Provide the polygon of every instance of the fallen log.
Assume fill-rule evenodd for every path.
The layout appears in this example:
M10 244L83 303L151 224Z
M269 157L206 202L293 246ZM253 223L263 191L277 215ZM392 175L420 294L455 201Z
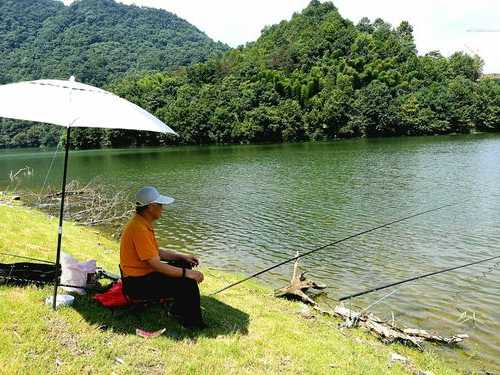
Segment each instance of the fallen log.
M379 338L383 342L387 344L398 342L423 350L422 343L425 341L448 345L454 345L462 342L469 336L465 334L459 334L448 337L433 334L421 329L407 328L403 329L398 327L394 324L383 320L371 313L354 311L349 309L342 304L338 305L332 310L326 310L322 308L309 296L305 293L309 288L318 289L323 289L327 286L306 279L303 272L299 272L298 259L294 263L290 285L275 291L275 296L279 297L294 298L312 306L313 309L323 314L333 317L340 318L344 321L340 326L344 328L361 327L368 330ZM301 315L310 319L312 315L303 311Z
M334 312L337 316L344 319L343 327L347 327L349 328L359 326L364 327L375 334L385 343L389 344L398 341L404 344L416 347L422 349L421 343L424 341L421 337L412 336L397 328L384 322L373 314L365 314L353 311L341 305L335 307Z
M427 341L439 343L444 344L453 345L461 342L465 339L468 338L468 334L459 334L449 337L442 336L433 334L421 329L416 329L409 328L402 330L407 334L416 337L420 337Z
M285 287L279 289L275 291L275 296L280 297L296 299L300 300L305 303L313 305L317 305L315 301L305 293L307 290L311 289L321 290L326 288L326 285L321 284L307 279L305 276L305 272L299 272L298 259L294 262L292 278L289 285ZM299 256L299 252L297 252L297 256Z
M469 337L467 334L459 334L447 337L433 334L425 330L409 328L402 329L390 323L379 318L375 315L371 313L364 313L351 310L340 304L335 307L333 311L323 309L318 305L312 306L316 311L334 317L339 317L345 321L340 325L343 328L361 327L368 330L379 338L383 342L387 344L398 342L423 350L422 344L424 341L433 342L439 344L450 345L454 345L462 342Z

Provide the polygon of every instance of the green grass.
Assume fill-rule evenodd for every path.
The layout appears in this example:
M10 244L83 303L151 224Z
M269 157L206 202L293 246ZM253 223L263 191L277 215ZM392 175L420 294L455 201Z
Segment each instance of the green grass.
M452 364L441 359L432 346L423 353L398 345L386 346L362 330L339 330L337 326L339 322L327 317L317 316L313 319L305 319L298 313L303 304L274 298L270 289L255 282L248 282L213 298L202 296L202 304L205 317L211 328L197 333L186 332L159 307L153 307L141 313L127 309L114 312L99 306L87 296L77 297L73 305L54 312L43 300L52 293L52 287L0 287L0 374L78 373L101 374L275 374L402 374L415 373L400 365L390 365L389 360L390 352L397 352L410 358L418 369L436 374L454 374L461 373ZM21 207L0 206L0 251L50 260L54 258L57 220L37 211ZM63 249L81 261L94 259L108 271L118 272L118 243L93 229L65 223ZM204 268L206 279L201 285L201 293L205 295L242 276ZM150 330L167 328L165 335L152 339L144 339L135 335L135 328ZM12 262L17 260L0 257L0 262Z

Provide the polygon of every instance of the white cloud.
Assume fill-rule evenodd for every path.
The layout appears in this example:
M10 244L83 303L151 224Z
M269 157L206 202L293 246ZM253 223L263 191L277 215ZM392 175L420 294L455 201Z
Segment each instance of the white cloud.
M500 48L497 47L500 41L500 0L422 0L418 1L390 0L334 0L335 5L339 8L342 15L356 22L364 16L374 19L379 17L395 25L406 19L413 25L417 47L421 53L439 49L443 54L448 55L458 50L477 52L485 61L485 72L500 72ZM294 12L298 12L308 5L309 0L147 0L119 0L123 3L162 8L172 12L192 23L212 38L226 43L233 47L257 39L264 26L277 23L284 19L289 19ZM486 29L497 30L497 32L481 33L466 32L470 29ZM63 0L67 3L72 1Z

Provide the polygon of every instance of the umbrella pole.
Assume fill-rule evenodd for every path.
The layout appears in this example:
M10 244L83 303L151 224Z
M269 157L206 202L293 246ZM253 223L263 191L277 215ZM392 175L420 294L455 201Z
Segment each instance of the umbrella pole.
M68 161L68 157L70 142L70 131L71 127L68 125L66 133L65 156L64 163L63 178L62 182L60 210L58 232L57 248L56 259L56 268L54 289L53 300L53 309L56 310L56 301L58 288L60 280L59 274L60 262L60 256L62 237L62 232L64 209L66 187L67 169Z

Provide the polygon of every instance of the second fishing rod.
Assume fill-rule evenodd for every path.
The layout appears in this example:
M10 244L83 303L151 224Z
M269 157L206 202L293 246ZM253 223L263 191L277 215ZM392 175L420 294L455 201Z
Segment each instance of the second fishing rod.
M209 295L213 296L247 281L270 271L283 265L312 254L327 248L341 243L374 231L391 226L392 225L409 220L413 218L427 214L450 207L457 205L459 203L451 203L420 212L386 223L351 235L346 237L324 245L283 261L249 276L243 279L233 283Z

